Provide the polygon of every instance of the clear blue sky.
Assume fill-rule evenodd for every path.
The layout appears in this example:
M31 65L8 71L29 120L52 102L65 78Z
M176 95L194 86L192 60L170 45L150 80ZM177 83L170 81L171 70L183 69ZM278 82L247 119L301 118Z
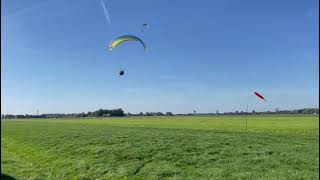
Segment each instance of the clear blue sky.
M122 108L127 112L136 113L142 111L171 111L175 113L189 113L195 109L199 112L207 112L245 110L247 104L256 111L273 110L277 107L281 109L289 109L307 107L319 107L319 58L318 23L319 19L318 0L210 0L188 1L156 0L110 0L106 1L111 20L111 25L106 19L99 0L30 0L26 1L16 0L3 0L1 6L1 113L24 114L35 114L38 108L40 113L71 112L85 112L103 108ZM106 49L110 39L123 34L133 34L142 38L149 46L149 52L145 54L140 44L132 42L120 45L110 53ZM252 94L257 90L268 99L268 103L263 103ZM143 35L140 30L143 23L147 23L151 26ZM117 74L120 68L126 69L126 75L120 78Z

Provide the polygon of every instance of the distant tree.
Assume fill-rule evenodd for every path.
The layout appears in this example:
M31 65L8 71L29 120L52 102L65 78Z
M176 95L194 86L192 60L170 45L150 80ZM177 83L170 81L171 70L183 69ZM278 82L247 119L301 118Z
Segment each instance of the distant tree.
M104 112L104 111L105 110L101 109L97 111L97 116L99 117L103 116Z
M105 114L103 114L103 117L111 117L111 114L109 113Z
M17 120L18 119L25 118L25 116L23 115L16 115Z
M116 110L111 110L111 111L110 115L113 116L124 116L125 115L123 110L121 109L114 109Z
M157 112L156 115L158 116L162 116L165 115L161 112Z
M256 113L255 110L252 110L252 114L255 114Z
M83 111L81 114L80 112L80 117L84 118L85 116L86 118L86 115Z
M166 114L164 115L169 116L173 116L172 112L166 112Z
M142 116L143 116L143 112L141 112L137 115Z
M15 118L15 116L10 114L6 114L5 117L5 118L12 119L10 118Z

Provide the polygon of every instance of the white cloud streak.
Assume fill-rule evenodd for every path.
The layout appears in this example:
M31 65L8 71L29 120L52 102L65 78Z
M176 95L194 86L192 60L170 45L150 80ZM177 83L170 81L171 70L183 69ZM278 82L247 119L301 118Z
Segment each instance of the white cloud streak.
M107 9L105 4L103 0L101 0L101 5L104 11L104 12L106 19L111 26L111 20Z

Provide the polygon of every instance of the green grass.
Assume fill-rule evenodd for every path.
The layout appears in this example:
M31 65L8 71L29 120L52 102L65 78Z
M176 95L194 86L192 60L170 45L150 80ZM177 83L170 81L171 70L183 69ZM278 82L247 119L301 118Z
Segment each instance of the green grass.
M1 173L19 179L173 179L319 179L319 117L271 117L248 116L248 130L245 130L245 116L240 116L198 116L193 117L141 117L119 118L89 119L63 119L1 120Z

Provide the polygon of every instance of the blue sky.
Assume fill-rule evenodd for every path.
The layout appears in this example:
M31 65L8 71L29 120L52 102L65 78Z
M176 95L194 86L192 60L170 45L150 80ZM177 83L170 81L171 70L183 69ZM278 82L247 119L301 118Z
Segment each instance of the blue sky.
M205 112L245 110L247 103L250 110L254 109L258 111L273 110L277 107L281 109L290 109L306 107L319 107L319 57L318 0L270 0L266 1L246 0L201 0L197 1L145 0L126 1L122 0L105 0L110 15L111 25L106 19L99 0L31 0L27 1L15 0L3 0L1 6L1 113L24 114L35 114L38 108L40 113L71 112L85 112L103 108L123 108L126 112L155 111L181 113L189 113L195 109L199 112ZM140 44L134 42L122 44L111 52L105 51L111 39L121 34L132 34L140 37L149 45L149 52L145 54ZM252 94L257 90L268 99L268 103L261 102ZM141 33L141 27L144 22L151 26L145 33ZM120 68L126 69L126 75L122 77L116 76Z

